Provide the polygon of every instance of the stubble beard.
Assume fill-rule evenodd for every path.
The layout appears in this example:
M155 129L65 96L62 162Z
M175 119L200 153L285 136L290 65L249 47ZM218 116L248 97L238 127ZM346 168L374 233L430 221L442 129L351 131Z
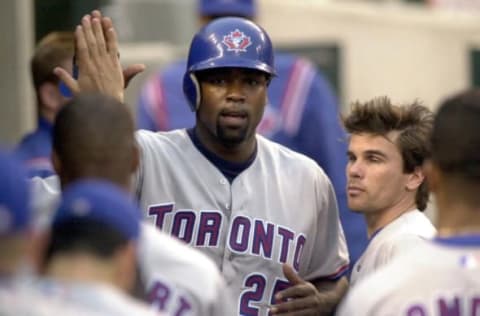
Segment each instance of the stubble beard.
M249 125L247 124L241 128L235 129L228 128L217 124L217 136L219 141L226 147L234 147L240 144L245 141L248 137L248 129Z

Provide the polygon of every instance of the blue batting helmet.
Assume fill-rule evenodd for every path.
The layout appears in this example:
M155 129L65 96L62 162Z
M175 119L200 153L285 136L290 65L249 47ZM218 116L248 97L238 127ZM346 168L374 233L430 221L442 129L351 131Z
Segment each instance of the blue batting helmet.
M240 16L248 18L252 18L256 16L256 0L199 0L197 9L200 14L204 16Z
M187 63L187 67L183 82L183 90L193 112L198 108L201 98L199 84L195 73L204 70L220 68L244 68L258 70L275 76L273 47L270 39L267 33L258 25L246 19L237 17L225 17L216 19L208 24L195 34L190 47Z

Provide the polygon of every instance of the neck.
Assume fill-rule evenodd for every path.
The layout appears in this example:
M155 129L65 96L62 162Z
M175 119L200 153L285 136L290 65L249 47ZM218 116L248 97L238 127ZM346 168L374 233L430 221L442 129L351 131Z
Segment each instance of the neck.
M47 273L49 276L70 282L87 282L109 284L117 287L118 286L115 275L112 268L112 262L105 260L101 260L86 254L70 254L68 255L56 255L49 264L47 269Z
M480 186L476 181L466 181L463 177L453 174L446 174L435 169L437 173L433 173L432 182L435 184L430 187L434 193L437 210L437 218L438 236L446 236L476 233L480 233L480 199L478 193Z
M461 201L448 201L438 202L438 235L444 237L475 233L480 233L480 206L474 206L464 203Z
M365 213L365 217L367 225L367 232L368 238L371 238L374 233L379 230L383 228L405 213L415 210L417 208L415 202L398 204L388 209L382 210L375 212L369 213Z

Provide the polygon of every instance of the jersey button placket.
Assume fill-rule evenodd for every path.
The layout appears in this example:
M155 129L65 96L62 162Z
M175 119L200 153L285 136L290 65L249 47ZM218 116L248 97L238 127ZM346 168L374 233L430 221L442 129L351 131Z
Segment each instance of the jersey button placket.
M229 183L226 179L222 178L219 181L220 184L223 185L228 185ZM231 211L230 208L230 203L225 203L224 206L226 211Z
M226 277L227 283L231 282L234 279L236 272L231 263L234 254L232 252L229 248L228 244L229 240L228 234L227 237L223 255L222 270ZM223 206L225 207L223 211L226 217L230 219L228 222L228 226L230 226L231 215L232 209L232 188L230 183L227 179L223 178L218 181L223 186L228 186L228 193L229 191L228 197L224 202Z

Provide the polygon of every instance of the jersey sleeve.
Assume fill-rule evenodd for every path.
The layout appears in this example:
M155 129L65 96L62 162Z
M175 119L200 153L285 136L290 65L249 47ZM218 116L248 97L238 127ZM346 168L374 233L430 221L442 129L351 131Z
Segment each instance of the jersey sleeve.
M335 194L332 186L329 180L320 169L317 174L315 191L316 195L318 209L317 226L314 244L315 248L310 263L310 272L303 277L307 280L322 279L336 280L348 273L349 265L349 256L343 229L340 222L337 204Z
M139 262L142 278L144 282L149 303L160 310L175 315L182 311L189 315L203 315L208 316L233 315L234 308L233 303L233 296L227 288L224 280L215 264L207 256L160 231L155 226L148 224L142 224L139 255ZM170 294L165 295L166 291Z

